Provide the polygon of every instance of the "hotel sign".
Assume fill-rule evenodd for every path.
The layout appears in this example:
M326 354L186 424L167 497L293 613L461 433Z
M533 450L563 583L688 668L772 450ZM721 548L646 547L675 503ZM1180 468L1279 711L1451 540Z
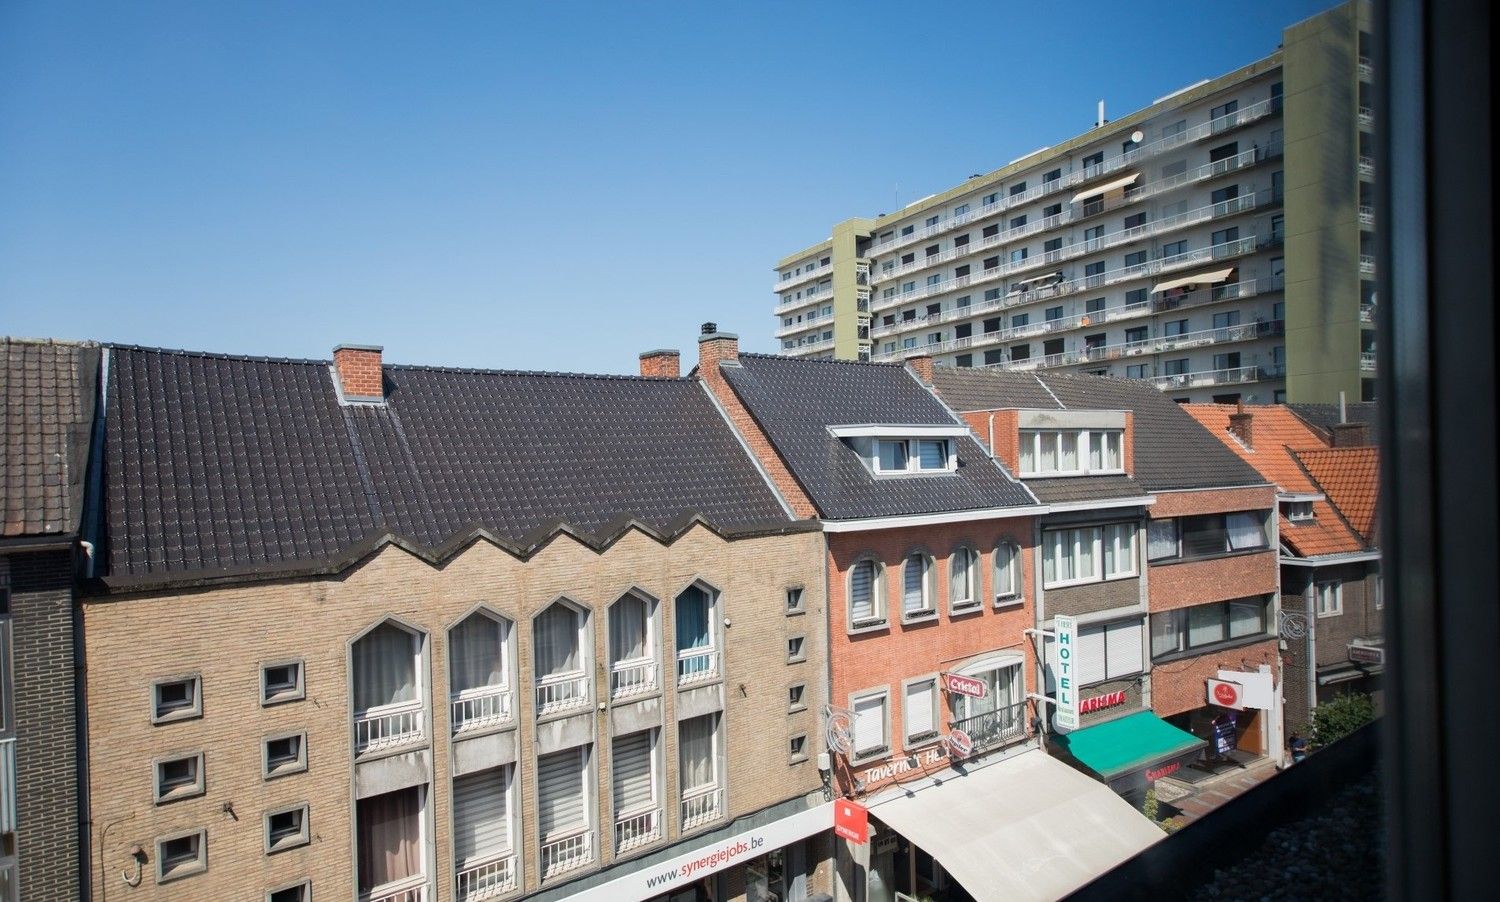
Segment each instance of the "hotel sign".
M1054 621L1054 631L1056 647L1056 670L1054 677L1056 696L1054 723L1056 727L1066 730L1078 729L1079 723L1078 699L1076 685L1077 622L1075 618L1066 616L1055 616Z

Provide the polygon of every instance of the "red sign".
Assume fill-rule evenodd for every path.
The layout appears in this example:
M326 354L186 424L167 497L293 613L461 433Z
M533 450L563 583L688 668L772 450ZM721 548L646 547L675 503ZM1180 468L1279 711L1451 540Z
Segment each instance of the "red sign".
M1219 706L1238 710L1243 709L1242 687L1237 683L1219 680L1209 679L1207 683L1209 702Z
M1147 781L1153 781L1169 775L1180 769L1181 765L1181 761L1174 761L1159 767L1147 769L1146 774Z
M943 674L944 685L948 692L976 698L985 698L987 694L986 684L982 680L954 674Z
M973 741L964 730L954 728L948 734L947 741L951 754L955 757L960 759L969 757L973 750Z
M856 844L865 844L868 840L868 810L857 802L841 799L834 803L834 831L836 835Z
M1122 690L1081 700L1078 705L1079 713L1084 714L1126 703L1126 692Z

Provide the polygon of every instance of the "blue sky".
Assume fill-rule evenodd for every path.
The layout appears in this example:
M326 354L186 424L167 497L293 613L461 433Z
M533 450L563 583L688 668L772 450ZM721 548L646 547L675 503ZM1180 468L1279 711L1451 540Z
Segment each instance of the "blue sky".
M482 367L631 372L639 350L667 346L691 352L698 322L715 319L751 350L771 351L773 262L825 237L836 220L888 210L1091 127L1098 98L1115 119L1183 86L1248 63L1276 49L1282 27L1332 5L1327 1L1225 5L1198 3L891 3L655 2L486 4L184 3L90 4L12 0L0 5L0 334L83 338L228 352L323 358L337 342L383 343L389 361Z

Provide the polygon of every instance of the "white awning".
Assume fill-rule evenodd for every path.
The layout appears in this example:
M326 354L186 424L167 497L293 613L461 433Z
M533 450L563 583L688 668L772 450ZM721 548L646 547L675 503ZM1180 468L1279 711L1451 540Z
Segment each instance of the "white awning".
M1072 197L1070 203L1077 203L1086 198L1097 196L1131 185L1139 178L1139 172L1107 182L1103 184L1091 187L1079 192Z
M1011 289L1015 290L1018 286L1027 285L1040 281L1048 279L1059 278L1064 274L1060 271L1052 272L1032 276L1012 282Z
M1234 272L1234 266L1223 269L1200 273L1168 280L1160 283L1153 287L1152 293L1158 293L1191 284L1213 284L1224 281Z
M1036 750L963 773L950 772L930 786L871 805L870 812L931 855L979 902L990 900L1048 900L1061 898L1165 837L1164 832L1103 784Z

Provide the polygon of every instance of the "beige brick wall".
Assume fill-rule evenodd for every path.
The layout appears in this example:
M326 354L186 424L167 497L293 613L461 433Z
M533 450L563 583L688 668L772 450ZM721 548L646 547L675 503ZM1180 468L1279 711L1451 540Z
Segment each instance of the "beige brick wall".
M635 586L660 600L659 633L664 675L670 674L671 598L697 578L721 590L721 614L733 622L724 631L728 806L732 817L817 789L816 739L825 665L823 538L818 532L727 541L699 526L667 547L634 531L600 554L561 536L524 563L482 541L438 568L389 547L339 577L90 600L85 606L95 894L115 900L260 899L264 890L310 877L319 900L353 899L353 773L347 642L389 615L428 631L430 652L424 678L431 685L436 899L453 897L446 630L480 602L517 623L520 800L516 842L521 842L527 889L537 889L529 619L562 595L591 608L596 687L607 687L607 605ZM158 806L152 804L152 760L165 754L205 752L206 795ZM206 827L208 868L200 874L157 886L154 877L156 837ZM150 718L151 681L189 673L202 674L204 711L202 718L153 727ZM263 812L299 802L310 804L311 844L268 856L262 846ZM295 729L308 731L308 772L264 782L261 776L261 737ZM306 700L264 708L259 704L259 665L291 656L306 660ZM666 692L663 736L669 840L676 840L674 692ZM608 717L595 716L599 825L609 825ZM139 887L131 889L119 880L137 843L153 858ZM812 759L789 766L787 739L793 732L807 732ZM804 585L807 615L789 617L784 614L784 589ZM787 684L807 682L807 709L788 715ZM786 639L806 635L807 662L786 664ZM606 859L613 838L606 826L595 840Z

